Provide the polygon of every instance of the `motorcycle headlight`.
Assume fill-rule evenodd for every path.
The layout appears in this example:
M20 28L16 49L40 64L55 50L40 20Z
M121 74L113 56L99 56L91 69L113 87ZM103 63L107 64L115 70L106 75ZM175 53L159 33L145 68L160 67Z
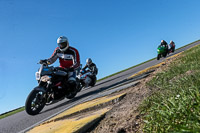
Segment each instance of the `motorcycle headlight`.
M51 77L52 76L48 76L46 75L41 77L41 81L44 82L50 81Z
M37 80L41 79L40 78L40 73L38 72L35 73L36 79Z

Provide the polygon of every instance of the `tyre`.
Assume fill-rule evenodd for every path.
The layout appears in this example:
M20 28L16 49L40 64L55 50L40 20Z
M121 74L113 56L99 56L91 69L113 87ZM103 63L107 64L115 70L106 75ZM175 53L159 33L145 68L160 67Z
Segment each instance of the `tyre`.
M80 82L77 86L77 92L80 92L82 90L83 86Z
M167 52L166 52L164 53L163 54L164 59L167 55Z
M91 82L90 86L93 87L95 86L96 82Z
M172 53L174 53L175 49L174 47L172 50Z
M96 77L95 77L93 78L92 79L92 83L91 81L90 86L94 87L96 83Z
M77 87L77 92L80 92L82 90L83 86L81 81L77 78L76 81L77 84L76 89Z
M66 96L67 99L71 99L75 97L77 93L78 92L72 92L67 95Z
M159 60L161 55L159 53L157 56L157 60Z
M32 90L28 97L27 98L25 105L25 111L30 115L35 115L39 114L40 111L44 108L45 104L45 100L43 98L43 93L41 91L37 90Z

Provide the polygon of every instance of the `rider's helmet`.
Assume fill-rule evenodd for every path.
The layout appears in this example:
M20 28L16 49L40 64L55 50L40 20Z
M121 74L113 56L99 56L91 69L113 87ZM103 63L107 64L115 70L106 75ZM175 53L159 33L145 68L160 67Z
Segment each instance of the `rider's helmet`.
M172 39L170 42L171 43L173 43Z
M68 38L64 36L60 36L57 40L57 43L60 50L64 52L65 51L69 48L69 45Z
M161 43L164 43L164 40L161 40Z
M86 61L87 65L90 65L92 62L91 58L88 58Z

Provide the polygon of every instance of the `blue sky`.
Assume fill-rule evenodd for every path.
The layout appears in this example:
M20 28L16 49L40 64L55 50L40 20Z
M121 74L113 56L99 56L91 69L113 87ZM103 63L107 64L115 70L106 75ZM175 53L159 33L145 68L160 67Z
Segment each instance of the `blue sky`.
M85 65L85 60L89 57L93 59L99 69L98 79L140 63L150 59L156 57L156 49L159 44L161 39L165 39L168 42L173 39L176 44L177 48L199 39L200 35L200 14L199 10L200 0L55 0L0 0L0 45L1 49L0 56L0 106L0 114L7 111L23 106L29 93L37 84L35 77L35 73L40 66L36 63L41 59L49 58L57 46L56 41L59 36L64 35L68 37L70 45L78 49L80 53L81 63ZM53 65L58 67L58 61Z

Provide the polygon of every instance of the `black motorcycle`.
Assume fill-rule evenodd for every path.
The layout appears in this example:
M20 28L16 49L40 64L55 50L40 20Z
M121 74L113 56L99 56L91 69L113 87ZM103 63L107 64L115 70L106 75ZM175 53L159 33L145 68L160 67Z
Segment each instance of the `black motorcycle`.
M87 87L91 86L91 87L95 86L97 78L95 78L97 77L90 72L92 71L87 71L81 70L79 74L77 75L78 81L79 79L81 89L85 87ZM86 86L86 83L90 83L88 85L90 86Z
M76 90L72 90L70 87L70 85L68 82L68 76L69 70L60 68L58 67L48 66L46 62L42 62L41 65L40 69L36 73L36 79L38 82L38 86L33 89L28 96L26 100L25 107L26 112L30 115L36 115L43 109L45 105L49 105L50 104L55 103L55 101L59 101L65 98L71 99L75 97L76 95L80 90L81 89L80 84L78 78L76 79L77 81Z

